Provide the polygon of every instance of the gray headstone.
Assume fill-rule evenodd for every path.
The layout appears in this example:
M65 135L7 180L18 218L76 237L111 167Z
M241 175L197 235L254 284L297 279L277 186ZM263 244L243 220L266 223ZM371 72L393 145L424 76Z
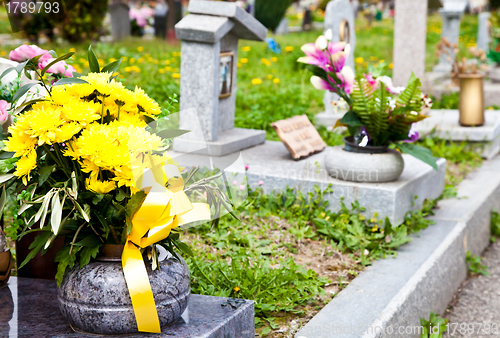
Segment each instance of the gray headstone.
M177 38L181 40L181 63L180 128L193 131L177 139L174 143L174 149L183 152L197 151L207 146L209 153L219 156L261 143L265 141L265 131L239 131L234 129L238 50L238 39L264 40L267 34L267 29L257 20L234 3L207 1L191 1L188 8L190 14L185 17L175 26ZM220 80L224 76L226 80Z
M479 14L478 32L477 43L477 48L481 49L487 52L489 51L490 37L489 23L489 19L491 15L489 12L484 12Z
M289 33L289 21L287 18L283 18L280 22L280 23L276 29L276 31L275 33L279 35L285 35Z
M447 3L445 1L445 6L438 11L442 17L443 21L442 28L442 32L441 36L447 39L452 44L458 43L459 33L460 28L461 18L464 12L465 7L459 2L453 2L446 6ZM434 72L449 72L452 70L453 60L450 60L449 55L441 55L439 61L438 65L434 66Z
M332 42L337 42L341 41L341 27L346 20L347 22L349 35L346 42L351 45L351 51L346 63L350 67L355 71L354 60L354 55L356 43L355 20L355 12L349 0L333 0L328 3L325 12L325 32L329 29L332 31ZM328 91L325 94L323 101L325 105L325 114L330 115L334 113L331 103L334 100L338 100L338 95Z
M395 7L395 20L394 37L393 60L394 67L393 70L393 78L395 86L406 86L408 80L413 72L418 78L423 78L425 69L426 40L427 24L427 1L403 0L396 0Z
M119 41L130 36L131 30L131 26L129 16L129 6L122 2L113 2L110 6L111 24L112 36L115 41Z

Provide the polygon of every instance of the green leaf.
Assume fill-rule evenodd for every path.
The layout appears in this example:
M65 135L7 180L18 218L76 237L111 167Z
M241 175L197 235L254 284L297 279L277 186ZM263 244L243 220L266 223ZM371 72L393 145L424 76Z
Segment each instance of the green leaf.
M62 213L63 205L62 205L59 197L59 193L55 193L52 199L51 212L51 225L52 231L56 236L59 232L62 218Z
M29 61L30 60L27 60L23 62L18 64L15 68L18 74L21 75L22 71L23 73L24 68Z
M41 231L35 238L33 242L32 242L28 248L32 250L21 264L18 269L20 269L24 266L40 251L52 234L50 231Z
M19 99L25 94L34 86L38 84L38 82L34 83L29 83L20 87L13 97L12 102L15 102Z
M12 158L15 153L13 152L9 152L1 151L0 154L0 159L8 159Z
M73 51L62 56L57 58L45 66L41 71L41 75L43 78L43 76L50 68L50 67L59 62L67 59L71 57L74 53Z
M340 121L340 123L342 123L352 127L358 127L363 125L362 122L356 114L352 111L348 111L348 112L344 114L344 115Z
M98 61L98 59L91 46L91 44L88 49L88 57L90 72L95 73L99 73L100 71L100 67Z
M4 175L0 175L0 184L5 182L9 180L14 177L14 174L2 174Z
M427 148L413 144L400 142L401 143L395 143L396 148L402 152L410 155L418 159L431 166L434 170L438 171L438 167L436 163L436 158L434 158L430 150Z
M120 60L117 60L108 64L102 68L101 72L108 72L112 74L116 72L120 66L122 61L122 59L118 59Z
M177 137L178 137L191 131L187 130L173 129L166 129L168 130L163 130L157 133L156 135L164 139L171 139Z
M55 262L59 262L57 270L56 279L59 286L63 279L64 274L67 268L73 268L76 258L76 254L82 247L75 247L74 246L70 256L70 246L65 246L56 254Z
M80 252L80 268L82 268L86 265L89 264L91 259L94 258L94 260L99 252L100 248L99 244L98 246L85 246Z
M38 184L41 186L48 178L52 172L54 167L54 165L50 166L44 166L40 168L39 169L39 175Z
M57 81L57 82L52 85L54 86L71 84L87 84L88 82L84 80L77 78L64 78Z
M17 69L14 67L13 67L6 69L0 76L0 80L13 71Z
M177 248L188 257L192 257L194 255L192 251L187 244L184 243L180 241L175 241L174 243Z
M5 206L6 200L6 191L5 186L4 184L2 191L2 193L0 197L0 215L2 215Z

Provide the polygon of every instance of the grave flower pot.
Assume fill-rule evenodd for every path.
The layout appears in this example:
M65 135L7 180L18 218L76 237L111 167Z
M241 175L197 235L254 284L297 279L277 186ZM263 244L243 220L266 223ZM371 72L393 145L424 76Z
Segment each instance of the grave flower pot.
M61 312L71 325L73 329L98 334L119 334L136 333L138 329L131 300L124 277L121 258L123 245L105 245L97 259L81 269L77 266L73 269L66 272L58 289L58 299ZM178 260L171 255L159 263L159 269L152 270L148 260L144 260L154 297L161 328L173 323L179 318L186 308L190 294L190 277L188 268L184 260Z
M325 162L325 166L329 174L334 178L347 181L373 183L389 182L397 180L401 174L404 168L404 161L401 154L397 150L390 149L386 146L370 146L362 147L355 143L351 136L344 138L345 147L333 147L326 155Z
M459 74L460 85L459 120L460 125L465 126L479 126L483 125L485 121L484 114L485 107L484 106L484 91L483 87L484 81L484 74Z
M6 237L1 228L0 229L0 287L4 285L8 282L11 272L13 265L13 259L7 243Z

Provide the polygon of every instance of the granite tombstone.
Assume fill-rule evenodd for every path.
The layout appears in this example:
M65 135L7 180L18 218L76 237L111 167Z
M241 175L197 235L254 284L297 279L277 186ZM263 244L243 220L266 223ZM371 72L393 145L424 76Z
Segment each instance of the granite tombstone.
M175 26L177 38L181 40L181 64L180 129L196 130L200 124L203 137L196 133L189 133L174 140L174 150L181 152L192 152L220 156L263 143L265 139L265 131L248 129L234 128L238 47L238 40L243 39L263 41L267 34L267 29L251 15L238 7L236 3L205 1L191 1L188 8L189 15L185 17Z
M394 49L393 50L393 81L396 86L405 86L413 71L417 77L422 78L425 70L427 18L427 1L403 0L396 0L395 5Z
M478 19L478 29L477 44L477 48L481 49L488 53L489 50L489 45L491 40L490 35L490 23L489 18L491 17L491 13L487 12L484 12L479 14Z
M131 26L129 16L129 6L125 3L119 0L115 0L110 4L111 26L112 36L115 41L119 41L129 36L131 32Z

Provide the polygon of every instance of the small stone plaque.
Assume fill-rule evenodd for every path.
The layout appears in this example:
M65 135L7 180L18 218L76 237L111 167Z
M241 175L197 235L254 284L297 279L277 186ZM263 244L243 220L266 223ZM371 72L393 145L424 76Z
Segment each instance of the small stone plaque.
M271 125L275 130L281 140L290 152L292 156L295 160L300 159L321 151L326 148L326 145L315 128L306 115L293 116L294 117L272 123Z

